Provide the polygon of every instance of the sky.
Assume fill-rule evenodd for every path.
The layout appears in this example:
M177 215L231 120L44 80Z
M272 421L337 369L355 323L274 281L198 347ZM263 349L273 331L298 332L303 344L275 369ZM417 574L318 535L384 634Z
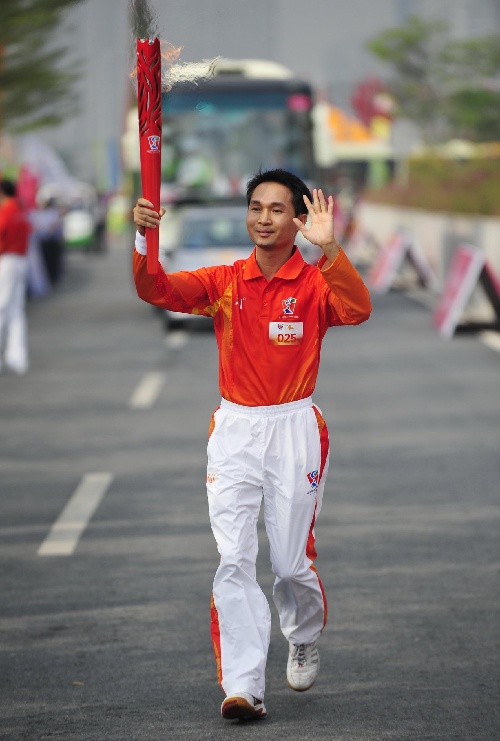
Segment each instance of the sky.
M446 18L451 24L453 34L458 37L471 36L500 30L500 0L150 0L149 5L156 18L160 37L182 47L181 60L187 62L216 57L269 59L284 64L297 75L313 83L319 96L347 110L354 86L368 76L375 75L383 78L389 71L367 50L367 42L382 30L402 24L409 15L418 13L430 18ZM68 13L63 31L69 38L74 57L79 60L82 76L78 88L81 109L74 118L56 130L42 132L43 139L61 152L75 174L90 181L96 177L96 160L101 163L116 153L133 89L128 77L133 65L133 36L129 25L128 0L85 0Z

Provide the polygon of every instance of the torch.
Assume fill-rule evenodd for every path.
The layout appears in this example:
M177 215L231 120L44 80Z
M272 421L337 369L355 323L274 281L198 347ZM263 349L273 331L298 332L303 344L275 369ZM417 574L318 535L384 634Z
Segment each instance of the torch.
M157 212L160 207L162 113L162 92L160 42L159 38L149 39L143 39L137 38L137 65L138 111L142 191L143 197L152 203ZM159 245L159 228L146 228L147 256L147 273L152 274L158 273Z

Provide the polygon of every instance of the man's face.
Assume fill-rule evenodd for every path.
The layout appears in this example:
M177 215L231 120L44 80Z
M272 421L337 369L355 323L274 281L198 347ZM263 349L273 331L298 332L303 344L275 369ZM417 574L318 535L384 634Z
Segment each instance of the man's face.
M295 216L291 192L286 186L272 182L265 182L257 186L252 195L249 205L246 220L246 225L250 238L259 248L271 251L278 248L292 248L297 232L297 228L292 220ZM298 217L305 222L306 215Z

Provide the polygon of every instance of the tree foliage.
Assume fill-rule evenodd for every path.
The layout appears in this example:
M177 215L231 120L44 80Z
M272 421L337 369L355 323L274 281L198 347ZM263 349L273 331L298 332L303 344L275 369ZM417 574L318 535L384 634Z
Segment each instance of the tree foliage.
M75 98L73 87L78 75L75 64L70 65L66 60L69 49L67 40L55 36L64 17L64 11L83 0L0 0L0 130L20 131L59 123L75 111Z
M443 60L448 88L447 113L451 128L457 135L477 141L485 141L500 140L500 35L450 43L443 53Z
M433 143L452 137L468 138L473 141L500 140L500 35L495 35L479 38L460 40L451 40L446 23L436 21L427 21L415 16L408 19L404 26L383 31L370 42L369 49L380 59L392 68L392 78L389 87L397 105L396 114L414 121L419 127L426 142Z

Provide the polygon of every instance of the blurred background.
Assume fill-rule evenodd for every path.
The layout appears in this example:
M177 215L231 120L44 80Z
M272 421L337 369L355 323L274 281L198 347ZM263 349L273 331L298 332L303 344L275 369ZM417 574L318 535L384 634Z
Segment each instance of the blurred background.
M431 23L439 20L447 22L450 40L462 41L500 33L500 6L495 0L374 0L368 5L362 0L312 0L306 7L298 0L256 0L250 5L242 0L216 0L201 5L194 0L149 3L157 20L157 30L161 38L182 47L181 61L192 62L220 56L232 59L258 59L274 61L286 66L298 78L310 83L319 101L338 107L347 116L355 116L363 123L370 123L369 99L356 102L356 97L369 97L368 83L378 82L382 92L394 75L395 67L370 50L369 45L378 34L386 29L405 26L413 15ZM62 43L68 47L68 54L60 60L61 64L75 63L78 76L73 85L76 95L74 116L69 110L64 124L43 132L42 138L57 150L77 176L107 189L120 185L120 141L126 126L126 112L132 105L132 88L129 76L133 66L133 43L127 5L123 0L85 0L66 4L66 10L60 14L61 25L46 33L53 43ZM423 68L424 60L413 59L415 64Z
M140 189L135 90L131 78L135 54L132 9L143 6L152 14L153 32L180 49L180 62L189 63L221 58L215 75L234 82L217 101L200 86L175 91L164 99L163 199L171 203L187 196L208 199L240 196L245 179L258 167L283 165L340 196L338 202L348 210L361 193L372 202L394 203L450 211L497 214L500 125L499 53L500 5L494 0L373 0L368 6L361 0L313 0L305 6L297 0L216 0L201 5L193 0L128 4L121 0L62 0L58 2L2 2L1 55L0 172L21 180L23 196L30 208L56 196L64 210L80 212L65 220L66 241L73 246L89 245L89 229L96 229L92 237L102 249L104 231L119 232L125 228L130 205ZM471 192L470 183L480 179L482 190ZM442 187L447 178L454 181L453 193Z

